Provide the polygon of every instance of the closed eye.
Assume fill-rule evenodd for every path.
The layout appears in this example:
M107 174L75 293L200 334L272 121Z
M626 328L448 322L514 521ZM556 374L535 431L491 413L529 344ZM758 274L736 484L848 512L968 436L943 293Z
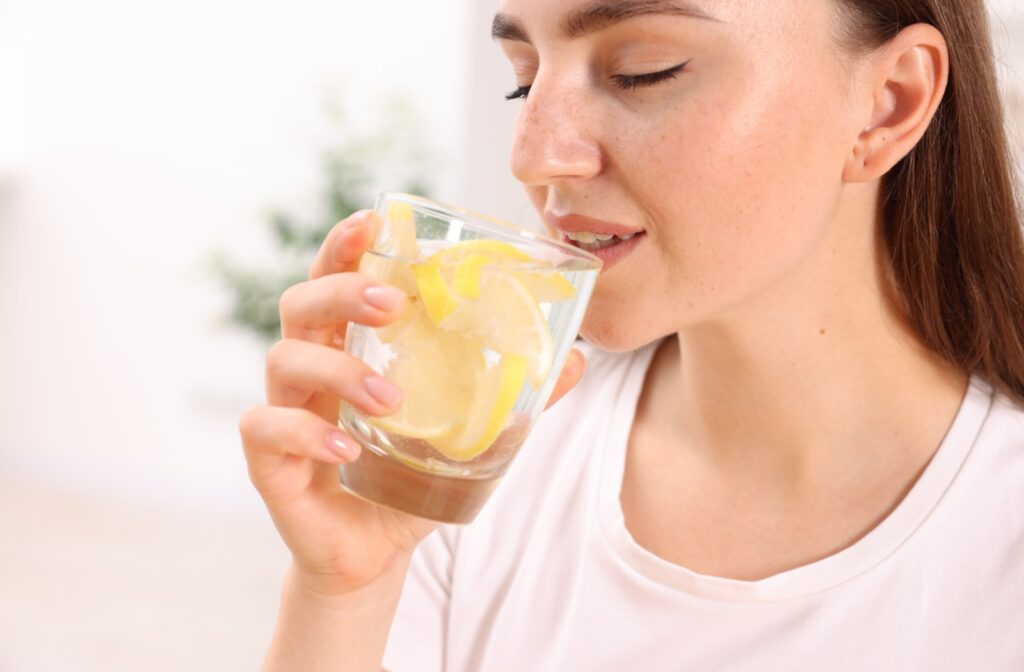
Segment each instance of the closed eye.
M661 82L675 78L689 62L685 62L662 71L635 75L614 75L612 79L617 87L623 90L630 90L648 86L652 86ZM525 99L531 90L531 84L519 87L505 95L506 100Z
M685 62L659 72L634 75L616 75L612 78L620 89L627 90L654 85L663 81L675 78L680 71L686 66L687 62Z

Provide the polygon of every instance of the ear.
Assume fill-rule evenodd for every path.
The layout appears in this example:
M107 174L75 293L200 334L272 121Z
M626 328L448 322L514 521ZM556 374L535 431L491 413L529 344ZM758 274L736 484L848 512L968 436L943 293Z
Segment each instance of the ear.
M847 182L871 181L880 178L909 153L925 133L944 95L949 75L948 52L944 37L935 27L925 24L915 24L904 29L886 45L868 57L874 64L866 70L870 75L863 85L871 99L870 119L857 138L844 170L843 179Z

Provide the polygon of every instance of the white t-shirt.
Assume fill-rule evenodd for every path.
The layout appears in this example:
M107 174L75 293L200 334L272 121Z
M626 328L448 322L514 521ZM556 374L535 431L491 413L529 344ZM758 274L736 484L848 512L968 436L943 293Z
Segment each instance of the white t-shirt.
M588 367L582 383L541 418L500 486L473 524L465 527L445 526L426 539L417 551L389 638L383 667L390 672L591 671L919 671L1024 672L1024 410L974 379L945 440L909 494L879 526L853 545L825 559L757 581L742 581L699 574L668 562L641 548L626 530L619 500L628 435L645 374L656 344L629 354L609 354L587 347Z

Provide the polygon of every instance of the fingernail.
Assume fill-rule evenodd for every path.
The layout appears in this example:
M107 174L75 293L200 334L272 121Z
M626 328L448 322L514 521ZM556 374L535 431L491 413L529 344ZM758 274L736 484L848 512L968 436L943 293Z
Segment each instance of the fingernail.
M396 408L402 403L404 396L403 391L393 383L385 378L376 375L372 375L364 379L364 388L377 402L389 408Z
M343 229L346 233L351 230L357 229L365 223L370 215L370 211L362 211L355 213L346 220Z
M358 458L361 448L355 440L343 433L336 431L330 431L327 436L327 443L329 448L332 452L343 460L348 461L352 461Z
M373 307L386 312L392 312L398 309L406 297L403 292L395 288L386 286L373 285L364 289L363 293L363 297L367 304Z

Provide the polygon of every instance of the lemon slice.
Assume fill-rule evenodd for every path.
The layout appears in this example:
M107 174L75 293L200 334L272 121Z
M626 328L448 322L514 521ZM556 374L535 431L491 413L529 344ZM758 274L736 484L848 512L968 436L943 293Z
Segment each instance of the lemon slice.
M414 210L409 203L393 202L388 205L387 220L390 236L390 250L393 255L407 259L414 259L420 255L416 237L415 220Z
M450 459L463 462L475 458L490 448L507 426L527 374L527 359L519 355L504 355L500 362L482 375L477 385L477 394L467 413L468 422L460 430L432 442L436 449Z
M358 269L359 271L384 283L392 285L404 292L410 297L414 296L417 291L415 276L407 263L378 254L367 252L362 256Z
M495 272L484 275L481 281L479 299L461 303L438 323L441 328L480 342L486 347L499 353L521 355L528 359L527 378L532 387L538 390L550 372L553 356L553 343L544 314L526 286L513 273Z
M572 299L576 293L575 287L562 275L556 271L549 272L529 272L515 275L525 285L537 303L550 303Z
M493 262L493 256L479 253L472 253L458 263L454 273L454 291L458 296L475 299L479 298L480 278L485 266Z
M416 264L413 268L417 290L430 317L435 323L439 323L457 307L460 298L478 299L482 271L488 265L501 261L527 262L533 260L530 256L510 244L499 241L482 239L461 242L434 253L423 262Z
M439 453L454 461L472 460L492 446L506 428L525 382L538 389L550 375L554 345L537 297L550 301L563 300L576 294L572 285L556 272L516 270L516 264L540 264L511 244L490 240L466 241L441 250L423 261L402 264L409 276L392 267L390 277L412 285L412 302L396 323L377 331L382 340L390 345L397 357L390 362L384 374L406 391L406 401L398 413L371 421L386 432L429 442ZM498 363L488 368L484 350L497 354ZM400 211L388 214L399 222L405 215Z
M396 320L392 323L376 329L377 336L383 344L392 345L393 349L402 349L406 343L414 342L417 338L426 338L423 326L428 320L421 302L409 302Z
M511 244L491 239L463 240L432 255L431 259L445 263L450 263L470 255L477 254L491 257L497 260L507 260L523 262L529 262L534 260L528 254Z
M453 295L442 272L442 267L440 263L428 260L414 265L412 269L418 294L429 317L437 325L456 309L457 304Z
M457 335L444 333L426 320L420 320L409 327L394 347L398 356L389 363L383 372L386 377L404 390L405 400L397 413L391 415L373 418L369 421L384 431L410 438L426 440L441 451L449 434L467 424L467 410L480 399L476 382L487 370L486 362L479 344L469 342Z
M409 265L395 258L406 259L416 258L419 254L413 211L410 205L403 203L390 203L381 232L381 239L373 246L382 252L366 252L360 260L359 271L400 289L411 297L416 294L416 280Z

